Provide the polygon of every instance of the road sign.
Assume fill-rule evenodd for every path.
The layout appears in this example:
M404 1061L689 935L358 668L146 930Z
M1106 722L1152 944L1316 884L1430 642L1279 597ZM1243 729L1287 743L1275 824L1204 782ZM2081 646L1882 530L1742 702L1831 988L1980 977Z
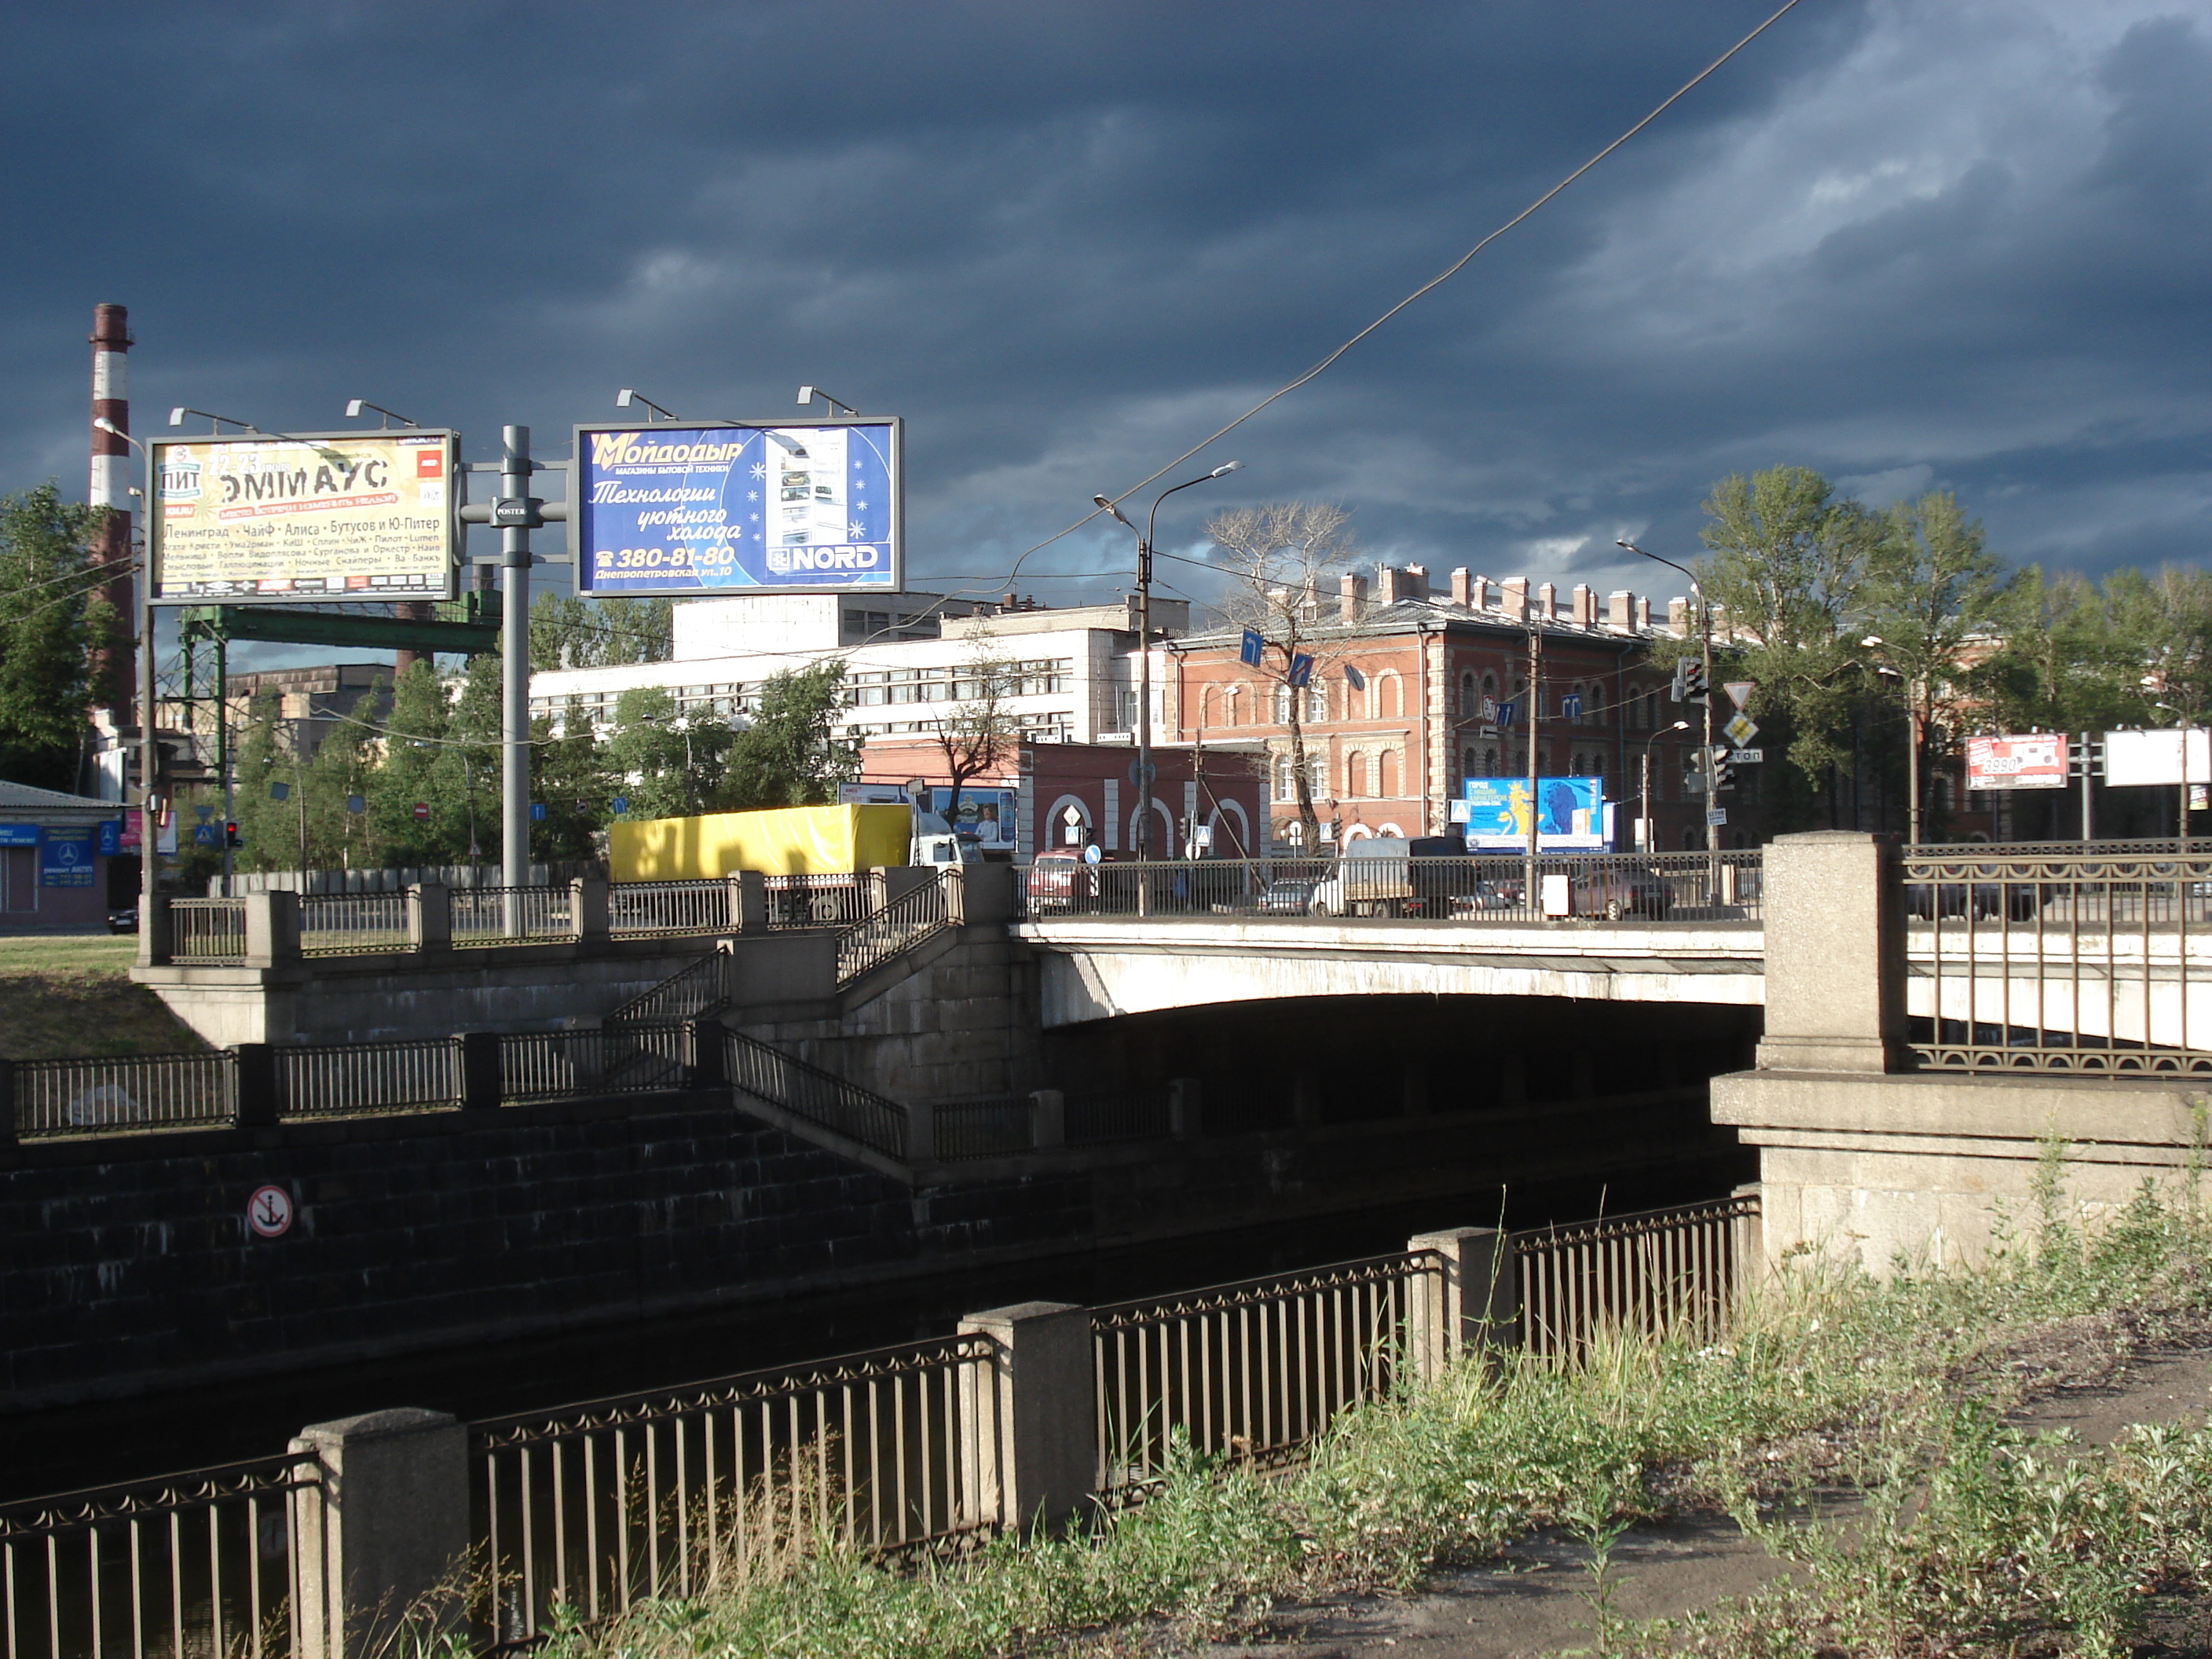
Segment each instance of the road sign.
M1730 761L1736 763L1762 763L1764 759L1763 749L1759 748L1740 749L1735 750L1729 757Z
M1086 864L1096 866L1102 861L1103 854L1099 844L1093 842L1085 848L1084 856Z
M1740 748L1749 743L1760 729L1758 725L1746 715L1739 714L1731 718L1723 728L1731 744Z
M1723 689L1739 710L1747 712L1749 699L1756 689L1756 682L1729 682L1723 684Z
M1154 781L1158 775L1157 764L1144 762L1141 758L1131 762L1127 769L1127 775L1132 784L1140 787Z
M1710 827L1724 827L1729 820L1726 808L1714 808L1708 810L1705 815L1705 821Z
M626 814L629 809L629 803L627 798L623 796L616 796L610 802L611 811L617 815Z
M418 801L411 806L411 815L416 822L426 822L430 816L430 809L428 803Z
M193 830L191 838L194 843L199 845L214 846L217 844L218 836L215 826L211 823L196 826Z
M1303 688L1310 683L1314 663L1311 655L1301 653L1292 656L1285 678L1287 684L1293 688Z
M1256 667L1261 665L1264 650L1264 640L1257 630L1247 629L1243 632L1240 647L1240 661L1245 665Z
M366 805L365 797L357 793L352 793L346 798L345 809L348 813L357 815L365 811Z
M285 801L289 797L290 787L287 782L278 781L271 783L269 787L270 799L278 802Z
M1579 720L1583 713L1583 697L1580 694L1570 693L1564 696L1561 700L1561 714L1563 717L1571 720Z
M1501 729L1510 727L1514 724L1517 704L1510 700L1496 702L1494 712L1494 724Z
M286 1188L274 1185L262 1185L252 1194L246 1207L246 1218L252 1232L263 1238L277 1238L289 1231L294 1218L292 1199Z
M532 822L543 822L546 819L547 810L544 803L530 803L530 817Z
M194 805L195 815L203 821L212 818L214 808L211 805L199 804Z

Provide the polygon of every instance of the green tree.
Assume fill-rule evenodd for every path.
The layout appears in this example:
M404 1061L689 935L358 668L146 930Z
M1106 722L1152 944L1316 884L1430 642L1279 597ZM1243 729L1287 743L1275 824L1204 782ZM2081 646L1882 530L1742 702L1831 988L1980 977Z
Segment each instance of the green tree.
M441 794L441 757L453 723L444 683L428 662L417 660L395 684L392 712L385 726L383 759L367 782L368 832L389 864L403 867L435 866L448 862L453 854L452 816L456 802ZM428 808L429 817L418 820L413 811L418 802Z
M289 732L281 717L281 700L275 692L265 692L252 699L234 766L236 822L240 824L242 844L234 863L253 872L290 871L302 867L298 772L291 750Z
M688 732L677 729L677 705L667 691L656 688L635 688L618 695L613 731L605 745L605 759L613 792L627 797L627 817L655 818L695 815L708 796L692 775L698 761L699 744L695 737L687 751Z
M1704 507L1710 521L1700 534L1711 554L1700 565L1705 599L1721 611L1717 648L1737 674L1758 683L1759 718L1776 722L1786 741L1785 794L1769 804L1784 824L1808 817L1814 799L1825 795L1832 803L1834 771L1850 754L1856 703L1861 691L1860 586L1885 526L1856 501L1837 497L1826 479L1806 468L1778 465L1749 478L1733 474L1715 485Z
M532 721L532 796L546 808L544 819L532 821L531 835L532 858L546 862L589 860L596 855L595 833L605 821L613 791L611 771L579 701L572 699L563 719L562 736L555 736L551 720Z
M763 684L759 704L745 729L730 742L723 781L714 799L727 810L827 804L835 799L837 784L852 775L857 763L858 746L836 738L843 698L844 664L828 660L801 670L779 672Z
M666 660L672 653L673 602L665 599L612 598L591 601L578 596L546 593L537 596L531 607L530 647L532 670L600 666Z
M108 574L95 564L88 545L107 511L64 501L52 482L0 498L0 776L43 787L75 791L87 727L85 709L91 693L91 652L112 635L118 620L97 591Z

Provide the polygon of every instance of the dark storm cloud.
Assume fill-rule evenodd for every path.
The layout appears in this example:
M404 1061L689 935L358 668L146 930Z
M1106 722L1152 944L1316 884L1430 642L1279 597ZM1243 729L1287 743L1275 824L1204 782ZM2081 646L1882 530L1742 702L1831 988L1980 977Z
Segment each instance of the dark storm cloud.
M140 428L174 400L296 428L329 426L349 394L464 426L479 450L503 419L532 422L544 447L629 383L690 414L777 413L802 380L909 420L911 537L917 576L1001 576L1012 556L1157 467L1310 362L1619 131L1761 16L1766 5L1018 5L17 8L0 19L9 225L0 349L15 394L0 415L0 485L82 475L83 326L96 299L131 306ZM1650 586L1610 545L1624 529L1692 549L1705 487L1725 471L1796 460L1883 492L1954 487L2012 553L2081 566L2191 556L2205 525L2207 211L2212 37L2201 8L1808 2L1623 154L1322 379L1224 441L1244 496L1331 495L1356 507L1369 545L1396 557ZM1094 527L1033 561L1029 573L1103 568L1127 547Z

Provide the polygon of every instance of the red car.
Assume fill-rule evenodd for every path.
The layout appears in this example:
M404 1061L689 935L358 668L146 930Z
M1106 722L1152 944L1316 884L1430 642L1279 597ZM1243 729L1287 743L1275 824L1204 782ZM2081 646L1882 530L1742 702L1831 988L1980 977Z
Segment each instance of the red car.
M1051 850L1038 853L1032 860L1027 882L1028 904L1032 913L1054 909L1067 909L1088 902L1092 893L1091 871L1079 850Z

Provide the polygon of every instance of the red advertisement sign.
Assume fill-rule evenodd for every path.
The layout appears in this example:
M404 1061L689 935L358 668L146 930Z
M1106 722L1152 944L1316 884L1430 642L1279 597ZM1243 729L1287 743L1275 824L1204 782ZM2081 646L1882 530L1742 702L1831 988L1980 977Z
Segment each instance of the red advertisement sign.
M1973 790L2063 787L2068 781L2069 760L2067 738L2059 733L1971 738L1967 740L1968 788Z

